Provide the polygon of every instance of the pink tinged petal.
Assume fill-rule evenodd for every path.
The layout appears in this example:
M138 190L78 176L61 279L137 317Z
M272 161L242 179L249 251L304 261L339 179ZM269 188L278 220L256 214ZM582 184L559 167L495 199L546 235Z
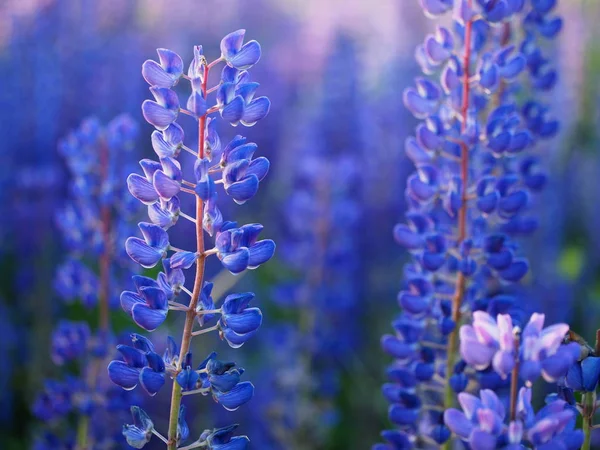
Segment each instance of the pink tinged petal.
M116 360L108 364L108 375L112 382L120 386L126 390L132 390L137 386L139 378L139 369L129 367L125 362Z
M134 292L129 291L125 291L121 293L120 300L121 305L124 311L131 315L131 311L134 305L140 303L145 303L145 300L138 294Z
M477 410L482 407L482 403L480 399L473 395L463 392L458 394L458 400L460 405L464 412L464 413L468 420L472 420Z
M545 350L546 355L550 355L554 354L564 339L566 334L569 330L569 325L565 324L556 324L551 326L544 329L541 334L538 341L538 346Z
M162 254L152 247L147 244L142 239L131 237L127 239L125 245L127 254L136 262L146 268L152 268L159 262L162 257Z
M175 196L179 193L181 189L181 185L179 181L174 180L167 175L161 170L154 172L153 183L154 188L161 198L165 200L169 200Z
M515 365L515 360L514 356L512 352L502 351L497 351L493 358L492 364L494 371L500 375L504 380L510 374Z
M487 313L479 314L483 311L477 311L473 313L473 329L474 329L479 341L489 346L497 346L500 335L498 327L495 321Z
M495 433L498 424L497 421L497 417L494 411L490 409L479 409L476 414L477 416L478 427L483 431L489 433Z
M154 204L159 198L158 194L151 183L145 178L137 174L130 174L127 179L127 185L130 193L137 199L143 203L149 205Z
M261 49L260 45L257 41L253 40L243 45L241 49L234 55L227 58L228 64L238 69L242 70L249 69L258 62L261 56Z
M510 444L520 444L522 440L523 434L523 425L521 421L514 421L510 423L508 429L508 436Z
M253 101L245 105L242 120L241 118L241 123L246 126L253 126L257 122L265 117L270 111L271 103L268 98L263 96L253 100Z
M226 35L221 41L220 48L223 57L228 58L235 55L241 48L242 46L246 30L244 29L240 29Z
M168 109L151 100L145 100L142 105L142 112L145 120L159 130L164 130L177 119L178 111Z
M531 317L522 334L523 337L530 336L538 336L542 331L545 319L545 314L533 313Z
M500 349L506 351L512 351L514 348L514 343L513 326L511 317L507 314L497 315L497 321L499 332L499 341Z
M480 392L481 401L483 406L492 410L503 420L505 416L505 409L503 404L493 390L485 389Z
M529 440L538 445L546 442L550 440L556 432L558 423L553 417L548 417L540 420L536 423L528 430L527 435Z
M153 309L144 304L135 304L132 309L132 317L135 323L142 328L148 331L153 331L161 325L166 319L168 310Z
M456 409L449 409L444 412L444 421L445 423L451 431L460 437L465 439L469 436L473 429L473 425L469 419L461 412Z

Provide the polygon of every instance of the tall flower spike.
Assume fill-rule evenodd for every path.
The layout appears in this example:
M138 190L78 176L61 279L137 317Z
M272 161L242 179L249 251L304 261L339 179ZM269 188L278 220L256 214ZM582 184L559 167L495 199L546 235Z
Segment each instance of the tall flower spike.
M529 76L537 91L552 85L552 77L536 58L535 34L539 27L540 1L420 0L425 15L434 18L452 12L452 26L438 28L435 34L428 35L415 53L426 77L416 77L415 86L404 90L404 105L420 122L413 137L407 139L405 149L416 170L406 181L407 222L394 228L394 239L412 255L412 262L406 266L404 286L397 299L402 311L394 324L395 335L383 336L382 346L395 360L388 373L390 383L384 386L384 394L390 402L389 419L398 425L398 431L386 432L387 448L421 448L434 441L451 449L450 434L439 411L452 408L457 393L476 383L497 390L509 387L517 369L528 384L541 375L547 380L557 380L565 368L559 361L572 362L573 348L559 347L566 326L560 326L541 336L542 330L523 332L518 342L520 319L515 291L510 285L525 279L530 265L521 255L515 237L532 231L532 220L527 215L534 193L544 184L542 179L532 179L528 172L538 142L552 135L552 126L542 127L548 110L518 90L523 77ZM470 428L455 435L485 432L480 439L469 440L472 449L501 437L499 419L491 408L474 419L482 428L474 427L469 416ZM510 28L522 21L526 40L521 44ZM460 328L460 346L458 322L468 322L470 313L474 312L474 323ZM416 390L420 400L405 401ZM465 368L469 364L477 371L473 377ZM555 25L541 28L550 34ZM458 430L461 420L449 428ZM512 389L516 396L518 376Z
M226 147L220 160L221 143L216 128L216 113L232 124L250 126L266 116L271 102L265 97L254 98L259 83L250 83L247 70L260 59L260 47L256 40L243 44L244 30L225 36L221 44L222 56L209 64L200 45L194 48L194 57L184 77L182 59L170 50L158 49L160 63L146 60L141 71L155 100L145 100L141 109L146 120L157 129L152 134L152 146L160 161L141 160L144 176L133 174L128 177L128 186L133 196L148 206L151 223L141 222L139 226L143 239L131 236L125 243L127 254L142 267L151 268L162 262L163 271L155 279L134 276L135 291L124 291L121 295L121 305L139 327L152 332L165 321L169 310L185 313L185 321L180 342L169 337L166 353L161 357L147 339L133 335L133 346L119 346L122 360L111 361L108 367L110 379L125 389L134 389L139 383L149 395L155 395L169 380L173 380L169 424L166 436L160 434L146 415L138 412L137 424L125 427L123 433L132 447L142 448L155 433L169 449L205 447L218 450L247 448L247 437L231 437L234 427L203 432L197 441L185 446L190 433L184 414L183 395L208 394L226 410L235 410L250 400L254 393L254 386L249 381L239 381L244 369L218 361L214 352L195 369L192 364L191 342L193 337L214 331L233 348L238 348L256 333L262 322L262 314L259 308L247 307L253 293L229 295L219 308L211 298L212 284L204 281L204 268L207 256L217 255L224 267L234 273L256 268L274 256L275 244L271 239L257 240L263 225L251 224L238 227L235 222L224 221L217 204L219 184L223 184L224 192L237 203L244 203L257 194L259 183L267 174L270 162L264 157L252 158L257 144L244 144L246 139L238 136ZM168 233L182 217L195 225L196 247L191 250L175 248L170 243ZM176 122L180 111L198 120L198 147L195 151L185 146L183 128ZM191 91L185 110L181 108L178 96L171 88L184 78L190 81ZM211 69L224 60L229 65L222 72L229 79L209 88ZM198 157L192 170L187 170L178 159L182 149ZM180 195L191 195L195 200L195 214L186 214L181 208L187 204L179 200ZM185 286L184 270L195 268L194 285L188 290ZM185 180L184 173L194 173L194 180ZM210 249L208 236L214 236L214 247ZM180 298L182 294L189 295L189 300Z

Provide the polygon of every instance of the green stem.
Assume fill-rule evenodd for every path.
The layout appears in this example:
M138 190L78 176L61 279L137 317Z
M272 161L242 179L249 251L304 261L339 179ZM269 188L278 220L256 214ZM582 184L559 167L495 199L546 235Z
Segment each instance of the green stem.
M595 411L596 396L596 392L588 392L583 395L582 401L583 405L583 430L585 438L583 443L582 450L591 450L591 437L593 426L593 419Z
M77 429L77 442L76 446L77 450L88 450L88 442L87 444L89 425L89 417L82 413L79 417Z

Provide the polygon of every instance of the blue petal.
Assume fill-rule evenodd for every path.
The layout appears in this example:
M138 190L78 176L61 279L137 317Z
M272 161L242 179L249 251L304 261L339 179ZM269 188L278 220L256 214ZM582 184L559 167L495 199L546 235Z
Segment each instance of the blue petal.
M136 262L146 268L152 268L159 262L162 257L162 253L151 247L141 239L133 237L129 237L126 241L125 245L127 254Z
M232 66L238 69L249 69L258 62L261 56L261 49L260 45L257 41L253 40L243 45L241 49L234 55L227 58L227 62Z
M252 175L252 174L256 175L261 182L265 177L269 170L270 164L269 160L264 157L259 157L251 162L246 172L247 175Z
M429 100L420 96L416 89L412 88L406 88L403 94L404 103L407 109L418 119L423 119L433 114L437 108L437 101Z
M235 314L224 314L221 320L224 325L239 334L244 334L252 332L259 328L262 322L262 314L259 308L246 308L243 312Z
M175 78L166 72L156 61L150 60L146 60L142 66L142 75L146 82L152 86L160 87L165 88L169 88L173 87L177 80L177 78Z
M181 186L179 182L172 179L161 170L157 170L154 174L153 179L153 185L155 190L163 199L168 200L175 196L180 192Z
M388 410L388 415L390 420L394 423L402 426L407 425L411 425L415 424L419 414L419 411L416 409L409 409L399 404L392 404Z
M243 293L231 294L226 297L223 304L222 309L224 314L237 314L244 310L255 296L255 293L250 292Z
M145 222L140 222L138 226L143 235L146 242L151 246L159 250L163 251L167 249L169 245L169 240L167 232L158 226L154 224Z
M181 386L184 391L187 391L196 389L197 383L200 377L197 372L188 367L180 372L177 376L176 381Z
M231 390L225 393L218 391L213 391L213 398L227 410L230 411L234 411L251 399L254 393L254 385L250 382L242 382L238 384Z
M528 262L524 259L515 259L511 265L507 268L501 271L500 272L500 277L507 281L516 282L523 278L527 273L529 269Z
M120 302L123 309L126 312L130 315L132 314L132 309L135 304L141 303L145 303L144 299L137 293L129 291L122 291L120 298Z
M566 376L565 382L566 386L576 391L584 391L583 378L583 373L582 369L581 364L577 363L570 366Z
M233 125L237 125L237 124L242 118L244 114L244 102L241 96L236 96L227 105L222 108L220 112L223 119L229 122Z
M212 445L210 448L214 450L247 450L250 441L247 436L237 436L230 439L227 443L216 445Z
M396 337L391 335L384 335L381 339L381 345L384 351L393 357L397 359L404 360L411 357L415 355L415 350L414 346L406 343L400 340Z
M159 310L153 309L144 304L135 304L132 310L132 317L135 323L142 328L148 331L153 331L165 321L168 310Z
M241 123L246 126L253 126L257 122L262 119L268 114L270 110L271 104L270 100L266 96L262 96L245 105L242 118Z
M241 49L243 42L246 30L244 29L240 29L226 35L221 41L220 48L223 57L227 58L234 55Z
M235 274L239 273L245 270L248 266L249 256L249 252L247 248L243 248L231 253L226 253L221 256L221 262L224 267L232 273Z
M134 448L139 449L143 448L150 440L152 436L152 432L144 430L132 425L124 425L122 433L126 440L129 445Z
M257 193L259 184L259 178L255 175L251 174L240 181L235 182L226 188L226 193L232 197L237 204L242 204L253 197Z
M149 286L145 287L141 287L140 292L148 306L153 309L168 310L168 303L167 299L166 294L160 287Z
M128 366L135 368L143 368L146 364L146 359L141 351L133 347L125 345L118 345L117 349L122 356Z
M150 367L146 367L141 370L139 375L139 379L141 386L145 389L148 394L152 396L156 395L165 383L165 374L163 373L153 371Z
M108 368L108 375L111 381L126 390L134 389L138 383L140 369L138 368L130 367L126 362L115 360L109 363Z
M159 130L164 130L177 119L178 110L174 110L168 109L151 100L145 100L142 105L142 112L145 120Z
M413 231L410 227L405 224L399 224L394 227L393 234L396 242L408 250L416 250L422 248L424 242L421 236Z
M239 382L240 378L240 371L236 370L230 370L222 374L210 374L208 379L212 387L222 392L227 392L234 388Z
M201 93L197 91L193 91L190 95L187 101L187 109L192 112L198 117L203 116L207 111L207 104L206 100Z
M137 174L130 174L127 179L127 184L129 191L135 198L144 203L149 205L155 203L158 199L158 194L151 183L145 178Z
M597 385L600 377L600 357L587 357L581 362L583 385L584 391L591 392L595 391Z
M240 347L253 336L256 334L256 331L244 334L240 334L236 333L229 328L227 328L222 330L221 334L223 338L227 341L230 347L235 349Z
M274 254L276 246L274 242L270 239L266 239L257 242L248 249L249 250L248 269L255 269L264 263L271 259Z

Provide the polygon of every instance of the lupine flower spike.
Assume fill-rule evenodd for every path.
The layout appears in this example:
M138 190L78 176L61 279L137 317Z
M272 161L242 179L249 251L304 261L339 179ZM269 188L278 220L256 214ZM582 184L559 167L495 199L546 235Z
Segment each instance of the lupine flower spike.
M238 30L222 39L220 57L209 63L201 46L194 47L194 55L186 74L182 58L171 50L158 49L159 61L146 60L141 71L155 100L144 100L142 111L144 118L156 128L150 139L159 161L145 159L140 162L143 174L131 174L127 181L131 194L148 207L150 222L139 223L141 237L131 237L124 243L128 256L143 267L150 268L161 265L162 270L156 279L140 276L133 277L134 289L121 293L121 306L137 325L147 331L158 329L171 311L185 313L185 322L179 342L169 336L165 353L158 354L149 338L132 334L132 344L117 347L121 358L110 363L108 369L111 380L128 391L140 385L151 397L171 381L172 387L169 427L164 436L156 429L147 414L137 407L133 407L134 424L125 426L123 433L132 447L141 448L156 434L170 450L200 448L234 450L247 448L248 440L246 436L232 436L235 426L204 431L196 440L186 444L190 434L184 414L183 396L196 394L209 395L226 410L235 410L250 400L254 392L252 382L240 380L244 370L232 362L221 362L213 352L196 366L193 361L191 343L193 337L214 331L233 348L239 348L256 333L262 322L261 309L250 304L254 299L254 293L229 294L219 307L211 296L213 284L204 280L205 259L214 254L226 269L235 274L259 267L273 256L276 244L270 239L258 239L263 227L259 224L238 225L224 219L217 205L218 195L229 196L236 204L242 204L254 197L269 168L269 160L255 156L257 145L238 135L227 145L222 145L216 130L217 116L234 126L252 126L267 115L271 104L266 97L256 97L258 83L251 82L248 70L260 60L261 50L257 41L244 42L245 30ZM189 251L171 246L168 232L181 218L194 222L196 229L196 247ZM195 151L186 146L183 128L176 121L188 115L198 126L198 147ZM172 88L183 80L190 81L191 92L186 102L181 102ZM195 213L184 212L179 198L186 195L195 199ZM180 155L182 150L195 156L195 164L187 171ZM195 268L193 287L189 291L185 286L184 270ZM217 85L209 87L210 76L222 61L224 65ZM193 173L193 179L186 179L186 173Z
M530 266L519 250L517 238L534 230L537 222L529 213L535 192L544 187L545 175L539 172L536 151L541 142L556 135L557 123L533 95L551 89L557 77L548 59L542 57L537 40L555 36L562 22L552 12L556 2L528 0L420 0L424 13L432 19L452 13L451 26L440 26L418 46L415 55L426 77L420 77L404 93L404 104L420 122L413 137L406 139L405 150L417 170L407 179L406 195L408 206L405 222L394 227L394 239L412 255L412 261L405 267L403 288L397 298L402 311L393 323L394 333L382 337L382 348L396 360L387 370L388 382L382 390L389 403L389 418L398 428L382 433L387 443L375 445L374 450L439 447L452 448L452 435L469 443L470 448L491 449L506 443L544 448L553 439L563 439L564 426L545 428L548 434L538 437L534 422L516 421L519 378L528 386L541 376L548 381L558 381L576 358L576 347L561 345L569 326L562 324L543 328L544 314L535 314L523 329L525 297L517 299L515 285L526 277ZM511 407L508 415L491 390L502 393L509 389ZM462 393L468 388L481 389L481 399ZM464 413L453 410L457 393ZM568 443L565 448L575 448L579 433ZM459 323L469 323L473 313L473 324L461 327L459 343ZM523 81L534 89L522 89ZM501 425L506 416L511 425Z

